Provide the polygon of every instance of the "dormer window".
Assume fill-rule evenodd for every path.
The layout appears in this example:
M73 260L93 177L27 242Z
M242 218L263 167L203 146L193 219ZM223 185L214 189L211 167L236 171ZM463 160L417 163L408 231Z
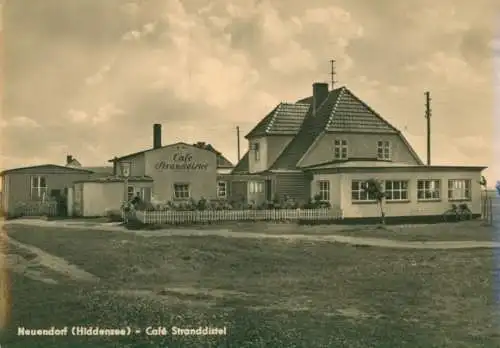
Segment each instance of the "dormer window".
M348 157L348 147L347 140L343 139L335 139L334 144L334 158L337 159L347 159Z
M378 141L377 144L377 158L380 160L391 160L391 145L390 141Z

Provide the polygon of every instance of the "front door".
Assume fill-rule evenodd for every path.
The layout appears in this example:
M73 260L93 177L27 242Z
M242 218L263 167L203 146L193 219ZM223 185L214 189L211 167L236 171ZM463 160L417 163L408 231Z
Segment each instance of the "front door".
M265 190L266 200L268 201L272 201L273 197L272 190L272 180L268 179L266 180L265 181Z

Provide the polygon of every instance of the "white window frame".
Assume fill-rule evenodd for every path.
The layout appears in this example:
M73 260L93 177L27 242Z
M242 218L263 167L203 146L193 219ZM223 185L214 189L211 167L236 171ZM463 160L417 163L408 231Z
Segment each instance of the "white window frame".
M253 146L254 154L254 160L256 161L260 161L260 143L258 142L254 142L252 146Z
M441 201L441 192L442 188L440 179L417 179L417 201L425 202L426 201ZM422 183L422 185L419 184Z
M30 199L33 200L43 200L48 196L48 192L47 177L45 176L35 175L30 177ZM36 192L36 195L34 195L34 192ZM42 178L43 180L43 186L42 183Z
M228 182L226 181L218 181L217 184L217 197L221 199L226 199L228 191L227 193Z
M386 140L379 140L377 143L377 159L384 160L391 160L392 156L392 145L390 141Z
M320 197L320 201L325 202L330 201L330 181L328 180L318 180L317 182L318 194Z
M127 200L129 201L133 199L135 195L135 187L131 185L128 185L127 188Z
M262 193L264 190L264 183L259 181L248 181L248 193L251 194L258 193Z
M346 139L335 139L334 142L334 158L337 159L347 159L348 157L348 143Z
M354 203L372 203L376 202L376 197L375 197L365 190L364 187L366 184L367 180L356 180L356 179L351 181L351 201Z
M385 200L391 202L409 202L409 180L384 180L383 185L385 194Z
M472 197L471 192L472 180L468 179L449 179L448 182L448 201L470 201Z
M174 183L173 186L173 198L177 200L189 199L191 198L191 194L190 185L187 183L183 183L179 182L181 183ZM178 190L179 188L183 188L182 190Z

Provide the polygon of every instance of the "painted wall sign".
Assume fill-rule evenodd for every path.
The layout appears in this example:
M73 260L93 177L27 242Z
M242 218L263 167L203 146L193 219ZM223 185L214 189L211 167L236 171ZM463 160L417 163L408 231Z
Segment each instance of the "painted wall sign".
M160 171L165 170L193 170L206 171L208 168L208 163L202 163L194 161L192 154L188 153L175 153L173 156L171 161L162 160L156 163L155 168Z

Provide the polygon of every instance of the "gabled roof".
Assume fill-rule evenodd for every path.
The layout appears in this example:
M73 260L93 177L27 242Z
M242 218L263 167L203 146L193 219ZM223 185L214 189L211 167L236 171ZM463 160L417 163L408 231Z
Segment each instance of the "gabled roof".
M215 153L217 157L217 168L232 168L233 164L218 151L209 144L207 144L200 142L193 144L188 144L184 142L177 142L177 143L166 145L159 148L152 148L145 150L118 157L108 160L108 162L120 161L125 159L134 157L145 153L178 145L183 145L191 147L196 147L208 151Z
M343 88L339 88L331 91L326 99L318 108L314 115L313 114L311 105L307 104L309 107L307 114L303 122L297 135L295 136L270 168L271 169L296 169L296 165L305 153L326 128L330 121L333 113L342 93Z
M423 165L422 161L400 131L384 119L370 107L345 87L340 87L329 92L328 96L323 103L319 105L314 115L311 107L313 100L312 96L298 100L295 104L281 103L266 116L245 138L249 138L257 136L286 134L295 136L280 154L274 163L270 166L269 170L296 170L300 161L317 140L324 134L330 132L385 133L397 135L403 142L419 165ZM248 152L240 161L233 172L248 172Z
M297 169L297 164L320 136L325 133L330 132L343 132L348 131L374 133L372 132L378 132L398 135L408 148L418 164L424 164L399 130L394 127L349 90L345 86L340 88L330 91L326 100L319 106L314 116L310 107L298 133L272 165L269 169ZM298 101L304 105L310 105L312 102L312 96Z
M337 106L330 112L330 118L325 130L334 132L335 131L377 132L398 133L398 130L385 120L365 103L346 88L342 86Z
M39 165L23 167L16 168L5 170L0 172L0 176L7 174L21 173L26 172L36 172L40 174L59 173L87 173L91 175L92 171L86 169L69 167L59 165L49 164L42 164L44 165Z
M231 173L248 173L249 171L249 151L247 151L240 160L234 168Z
M245 137L246 138L269 135L296 135L299 131L302 123L310 106L309 104L303 103L287 103L283 102L279 104L250 131Z
M194 146L203 149L207 150L216 154L217 158L217 168L233 168L234 166L227 158L223 156L221 152L217 151L211 144L207 144L204 142L198 142L192 145Z

